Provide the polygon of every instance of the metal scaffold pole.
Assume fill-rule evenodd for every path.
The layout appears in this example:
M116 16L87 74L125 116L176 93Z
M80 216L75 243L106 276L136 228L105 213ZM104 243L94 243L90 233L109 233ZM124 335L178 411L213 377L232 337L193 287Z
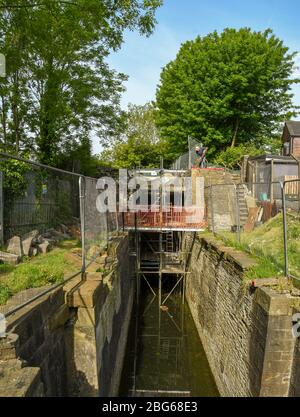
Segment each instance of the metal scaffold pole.
M85 177L81 176L79 178L79 187L80 209L80 213L81 235L81 243L82 257L81 276L82 280L85 279L86 265L86 242L85 238L86 234L85 230L86 226L85 224L86 218L85 208L86 204L86 188Z
M135 323L135 339L134 354L133 387L134 396L137 388L137 368L138 348L138 344L139 340L138 336L139 332L139 325L140 303L140 272L141 274L140 267L141 263L140 258L140 243L141 237L137 227L137 215L135 212L135 235L134 233L135 241L134 240L135 248L135 252L136 260L135 264L136 274L136 307L135 314L136 312Z
M282 206L283 212L283 222L284 242L284 251L285 271L285 277L289 279L289 266L288 247L288 243L287 224L287 219L286 206L285 187L285 182L282 182L281 185Z

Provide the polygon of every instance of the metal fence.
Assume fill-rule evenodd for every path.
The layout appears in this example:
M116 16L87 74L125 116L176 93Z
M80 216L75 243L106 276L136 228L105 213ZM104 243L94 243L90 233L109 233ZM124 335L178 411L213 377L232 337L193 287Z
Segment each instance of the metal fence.
M33 161L29 161L1 153L0 158L0 240L0 312L8 316L36 299L77 276L82 279L97 257L107 250L109 243L123 227L122 218L116 213L100 213L97 209L96 203L100 192L97 188L97 179L43 165ZM60 258L62 263L57 264Z
M204 145L197 139L190 136L188 139L188 143L189 151L179 157L173 164L171 168L171 169L178 170L186 170L191 169L195 167L199 167L199 162L200 164L199 158L196 153L196 147L198 146L200 147Z
M232 246L245 250L252 254L265 258L267 264L269 260L274 267L274 274L282 275L300 282L300 202L299 195L300 179L278 182L267 182L232 184L216 184L205 188L205 195L208 221L210 230Z

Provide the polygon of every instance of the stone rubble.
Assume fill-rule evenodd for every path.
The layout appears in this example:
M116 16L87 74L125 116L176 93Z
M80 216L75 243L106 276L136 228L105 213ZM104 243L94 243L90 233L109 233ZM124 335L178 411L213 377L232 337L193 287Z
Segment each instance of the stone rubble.
M22 244L23 252L24 256L31 256L31 250L33 245L33 241L38 237L39 233L39 231L37 230L35 230L31 232L22 237Z
M12 254L5 252L0 251L0 263L8 264L12 265L16 265L20 262L22 258L20 256L13 254Z
M8 243L7 252L10 254L17 255L18 257L22 257L23 255L23 251L21 238L19 236L15 236L11 238Z
M78 234L80 237L80 226L77 219L77 223L69 227L63 224L60 225L56 228L52 228L47 230L43 233L37 230L33 230L22 236L14 236L8 240L6 251L0 251L0 263L15 265L22 261L23 257L32 257L49 252L54 247L62 241L74 238L78 238Z

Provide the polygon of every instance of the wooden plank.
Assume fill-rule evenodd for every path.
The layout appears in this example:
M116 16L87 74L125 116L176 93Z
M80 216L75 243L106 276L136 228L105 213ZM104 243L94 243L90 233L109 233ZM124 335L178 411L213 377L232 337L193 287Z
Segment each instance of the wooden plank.
M295 182L290 182L286 183L285 188L285 194L288 195L298 195L299 191L299 182L296 182L293 180L298 180L298 176L294 176L290 175L288 176L284 176L284 181L293 181Z
M259 211L258 220L259 223L260 221L261 223L262 219L264 213L264 209L262 206Z
M249 214L247 222L244 228L245 232L249 233L249 232L253 231L255 224L255 223L257 220L260 209L261 208L257 207L255 208L250 208L249 210Z

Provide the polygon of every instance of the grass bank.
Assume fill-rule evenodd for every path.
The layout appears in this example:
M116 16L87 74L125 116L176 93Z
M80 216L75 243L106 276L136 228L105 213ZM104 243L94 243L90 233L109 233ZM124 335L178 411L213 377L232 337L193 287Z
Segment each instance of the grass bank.
M25 259L24 262L16 266L8 265L0 265L0 305L5 304L10 297L19 292L31 288L36 288L51 284L61 283L65 276L75 273L78 269L78 266L71 262L71 260L66 256L70 250L78 247L78 241L74 240L69 240L62 243L51 251L49 253L40 255L32 259Z
M256 228L250 233L241 232L241 241L238 243L236 234L225 232L220 233L217 237L221 240L228 246L247 252L257 260L258 266L250 270L247 275L252 278L266 278L280 276L284 275L284 265L285 267L284 257L283 221L281 213L264 224ZM300 278L300 216L295 213L291 212L287 214L288 236L288 248L289 266L290 273Z

